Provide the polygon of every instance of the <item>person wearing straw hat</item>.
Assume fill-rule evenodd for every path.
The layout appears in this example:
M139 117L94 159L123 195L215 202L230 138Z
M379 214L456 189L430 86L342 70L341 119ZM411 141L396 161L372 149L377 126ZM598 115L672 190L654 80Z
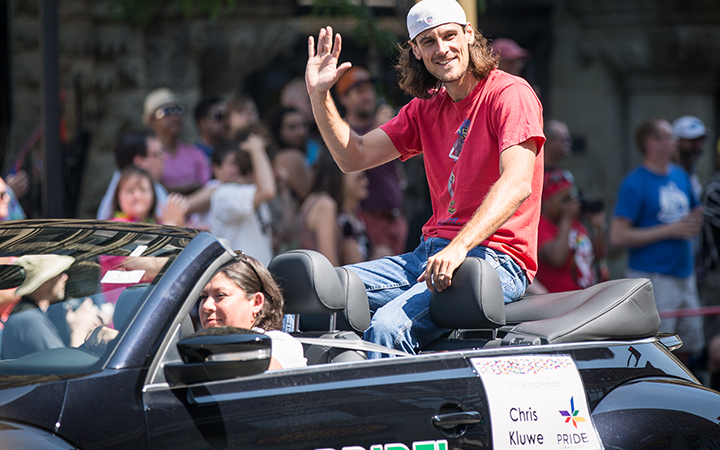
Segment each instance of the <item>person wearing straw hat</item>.
M186 109L179 98L169 88L159 88L149 93L145 99L143 109L143 123L153 130L165 149L164 171L160 180L169 191L186 195L193 192L205 184L211 178L209 160L206 154L196 146L183 142L179 138L183 128L183 116Z
M414 252L350 266L365 282L373 316L371 324L364 337L368 341L413 353L448 332L432 322L429 312L431 290L441 291L450 286L455 269L469 256L485 258L500 275L506 302L519 300L537 271L537 232L543 176L543 159L540 152L544 142L541 104L531 86L523 79L497 69L497 60L486 39L467 21L464 9L454 0L422 0L412 7L407 15L408 43L402 46L398 63L400 87L415 98L387 123L361 136L354 132L340 117L329 90L352 65L348 62L339 64L342 40L329 26L320 30L316 46L314 37L309 37L306 82L316 120L325 142L341 169L346 172L364 170L397 159L403 160L423 154L434 213L423 229L423 240Z
M45 255L27 255L19 257L14 264L24 268L26 273L24 282L16 289L16 295L21 298L20 302L15 306L8 319L3 332L2 347L0 354L1 359L12 359L36 352L65 346L56 328L45 313L50 305L63 299L65 295L65 287L68 277L65 271L74 263L74 258L70 256L47 254Z

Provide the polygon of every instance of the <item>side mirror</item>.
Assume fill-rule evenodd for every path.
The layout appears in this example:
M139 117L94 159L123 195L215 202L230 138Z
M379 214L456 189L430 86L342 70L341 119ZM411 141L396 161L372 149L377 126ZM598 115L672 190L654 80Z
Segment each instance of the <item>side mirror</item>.
M20 286L24 282L26 275L25 269L23 267L16 265L0 265L0 290L16 288Z
M264 334L244 329L232 327L218 327L200 331L176 344L183 363L171 363L164 366L165 375L169 382L183 384L221 380L258 374L268 370L271 358L271 338Z

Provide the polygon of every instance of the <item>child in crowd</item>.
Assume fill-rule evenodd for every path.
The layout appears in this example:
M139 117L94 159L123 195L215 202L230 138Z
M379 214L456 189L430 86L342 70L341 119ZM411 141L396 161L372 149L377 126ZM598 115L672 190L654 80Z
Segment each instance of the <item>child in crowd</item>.
M162 211L162 217L156 217L155 210L157 201L152 179L146 171L134 166L128 166L121 173L112 201L112 207L114 212L113 221L160 223L167 225L184 226L187 207L185 196L177 194L171 194L168 198L168 203Z
M206 183L203 187L188 197L188 214L189 216L187 226L198 229L210 231L211 227L209 214L211 198L217 187L225 183L238 183L240 180L235 153L238 144L227 142L216 148L211 158L211 167L213 178Z
M266 151L267 140L261 136L256 127L249 127L240 132L235 142L235 164L237 168L237 178L224 182L215 188L211 195L209 215L210 231L217 236L229 240L232 248L252 256L266 266L273 257L271 222L270 210L267 203L276 196L276 185L273 170Z

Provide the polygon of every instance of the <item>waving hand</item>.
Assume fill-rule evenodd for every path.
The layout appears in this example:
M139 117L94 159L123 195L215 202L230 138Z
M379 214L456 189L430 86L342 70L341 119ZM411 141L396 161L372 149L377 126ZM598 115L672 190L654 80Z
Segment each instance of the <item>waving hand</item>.
M306 69L306 83L311 96L315 93L323 94L328 92L343 73L351 67L351 63L346 62L338 66L338 58L340 54L342 45L342 40L340 34L335 34L333 40L333 32L332 27L328 26L320 30L316 50L314 39L311 35L308 39L308 61Z

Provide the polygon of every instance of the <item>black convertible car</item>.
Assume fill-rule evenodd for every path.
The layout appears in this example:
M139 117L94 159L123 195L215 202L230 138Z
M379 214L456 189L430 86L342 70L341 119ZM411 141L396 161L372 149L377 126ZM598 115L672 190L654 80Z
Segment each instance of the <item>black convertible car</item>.
M452 288L432 298L432 320L453 332L411 356L388 350L390 358L367 360L367 351L378 349L359 338L371 319L364 288L352 271L333 267L316 252L294 251L277 256L269 267L285 292L287 313L298 316L295 336L302 341L309 366L268 372L271 347L267 335L237 329L211 334L199 332L192 312L203 287L221 267L237 258L236 253L210 234L168 227L110 222L49 220L5 222L0 227L0 313L7 313L17 300L14 291L42 268L19 266L18 258L46 260L42 255L62 255L67 276L64 300L32 312L51 322L63 340L62 346L14 357L6 322L0 359L0 449L316 449L375 450L524 449L720 449L720 394L704 387L671 353L683 343L674 335L657 335L659 319L648 280L613 280L582 291L531 297L504 306L497 277L481 260L468 259L457 271ZM102 323L118 332L106 345L89 345L85 338Z

